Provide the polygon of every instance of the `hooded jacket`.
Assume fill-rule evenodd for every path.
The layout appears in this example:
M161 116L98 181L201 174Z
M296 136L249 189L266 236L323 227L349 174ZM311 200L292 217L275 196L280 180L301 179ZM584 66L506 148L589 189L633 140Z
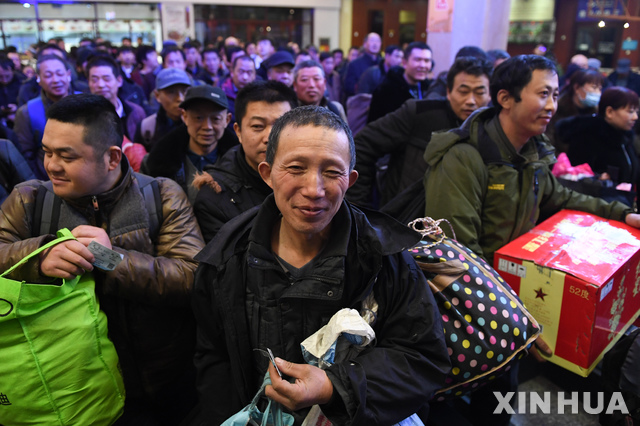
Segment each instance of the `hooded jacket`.
M332 401L322 407L323 412L334 424L349 425L394 424L416 412L442 384L450 367L438 311L425 279L405 249L415 244L421 238L415 232L377 211L367 215L344 201L334 219L330 241L303 276L295 278L285 272L271 250L271 236L274 224L281 218L272 194L264 203L229 222L196 258L201 262L197 274L193 305L198 325L196 363L201 404L200 420L194 423L217 425L249 403L257 391L268 364L254 349L270 347L275 355L296 363L304 363L300 348L301 341L325 325L334 313L345 307L361 310L363 300L372 292L379 305L376 321L372 326L376 333L376 342L348 361L337 363L325 370L334 387ZM303 409L293 413L299 426L305 413Z
M63 200L60 209L58 227L72 229L79 225L101 226L108 234L114 250L124 256L123 261L112 271L106 272L95 269L96 291L102 307L108 318L109 336L117 349L128 398L155 398L163 390L179 380L191 366L194 341L194 326L189 304L196 264L193 258L204 244L190 205L181 189L168 179L158 179L163 212L163 220L154 245L149 234L149 215L136 178L124 158L121 181L113 188L95 196L95 205L91 195L74 200ZM43 235L32 237L35 200L41 181L31 180L16 186L0 210L0 269L5 270L45 243L54 239L55 235ZM42 282L48 278L40 275L37 257L15 272L12 276L29 282Z
M423 156L428 166L424 181L426 196L425 215L436 219L445 218L452 224L458 241L469 248L492 264L494 252L507 243L530 230L542 219L547 218L563 209L573 209L598 215L602 217L623 221L631 209L619 202L609 203L602 200L575 192L561 185L552 174L550 169L556 161L553 148L544 134L531 138L518 153L502 131L495 108L485 108L477 111L465 121L461 127L445 133L434 134Z
M241 145L237 145L229 150L215 165L204 168L211 176L215 183L205 185L199 190L194 203L194 211L198 220L204 238L207 243L212 240L222 226L233 218L254 207L261 204L268 195L272 193L271 188L266 184L257 171L251 168L246 161L244 151Z

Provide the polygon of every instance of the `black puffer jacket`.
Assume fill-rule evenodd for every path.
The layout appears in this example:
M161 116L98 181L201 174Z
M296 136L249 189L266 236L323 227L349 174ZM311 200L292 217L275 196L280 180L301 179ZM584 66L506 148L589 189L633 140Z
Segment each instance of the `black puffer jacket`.
M397 110L367 125L355 136L356 158L356 169L359 174L357 181L347 192L348 201L367 207L372 207L372 191L375 183L377 170L376 163L387 154L391 155L381 191L380 208L387 203L399 193L415 182L422 180L427 167L422 155L434 132L458 127L463 122L455 114L447 101L433 100L408 100Z
M252 349L270 347L275 355L296 363L303 363L300 342L326 324L332 315L342 308L360 309L365 298L372 292L379 306L375 324L376 342L351 359L337 363L325 370L334 387L333 400L322 407L323 413L336 425L389 425L397 423L417 411L442 384L450 367L438 311L423 274L405 250L419 240L419 236L408 228L377 212L367 214L345 202L334 217L332 233L326 248L313 261L311 269L297 280L287 276L271 251L271 234L280 213L271 194L260 207L249 211L229 222L196 258L201 262L197 274L193 305L198 325L198 340L196 358L201 410L197 425L217 425L249 403L259 386L268 364ZM294 413L298 425L305 414L303 410Z
M214 186L206 185L199 190L194 203L194 210L206 243L212 240L223 225L240 214L262 203L267 196L272 193L271 189L262 179L258 173L249 166L245 159L243 147L239 145L232 148L213 166L205 167L205 171L211 175L220 188L214 188Z
M407 100L412 98L419 99L424 99L431 80L426 80L416 85L411 85L404 79L404 68L400 66L396 66L389 69L385 77L376 88L373 92L368 117L368 122L374 121L398 109Z

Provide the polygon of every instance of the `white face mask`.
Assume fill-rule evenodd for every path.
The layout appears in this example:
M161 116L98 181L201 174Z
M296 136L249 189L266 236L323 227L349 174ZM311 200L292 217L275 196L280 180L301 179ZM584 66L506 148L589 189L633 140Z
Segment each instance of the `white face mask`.
M583 108L594 108L598 106L600 100L601 94L602 93L594 92L586 92L586 95L584 99L580 99L580 102Z

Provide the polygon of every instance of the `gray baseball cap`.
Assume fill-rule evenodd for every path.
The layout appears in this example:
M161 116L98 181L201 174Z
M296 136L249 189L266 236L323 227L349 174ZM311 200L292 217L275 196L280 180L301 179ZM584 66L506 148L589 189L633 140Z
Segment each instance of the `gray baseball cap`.
M179 106L183 109L188 109L190 104L198 100L204 100L209 101L224 109L228 109L228 101L227 97L222 89L208 85L201 85L199 86L194 86L188 89L184 101Z
M191 86L192 84L191 80L186 72L182 70L174 68L167 68L160 71L156 77L156 89L160 90L177 84L181 84Z

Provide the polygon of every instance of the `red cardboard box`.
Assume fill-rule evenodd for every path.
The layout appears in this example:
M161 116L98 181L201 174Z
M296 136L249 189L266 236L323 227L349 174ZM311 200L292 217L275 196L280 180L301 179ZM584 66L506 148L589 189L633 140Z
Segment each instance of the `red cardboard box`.
M564 210L550 218L496 252L493 266L517 293L527 308L543 327L543 337L553 350L551 361L584 377L588 376L604 355L638 317L640 313L640 230L630 227L623 223L576 211Z

